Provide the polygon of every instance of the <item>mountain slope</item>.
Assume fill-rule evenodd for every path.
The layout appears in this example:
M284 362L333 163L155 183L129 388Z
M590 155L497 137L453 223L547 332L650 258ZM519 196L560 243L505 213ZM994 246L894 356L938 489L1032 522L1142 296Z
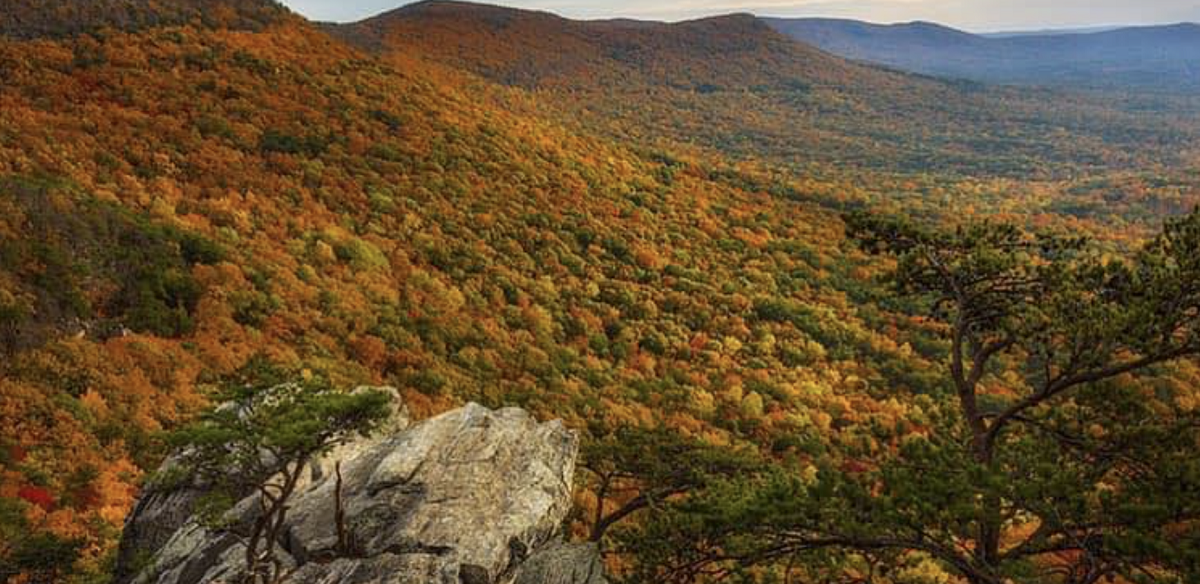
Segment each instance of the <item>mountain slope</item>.
M1200 26L1192 24L1125 28L1095 32L1045 33L998 36L981 36L925 23L879 25L856 21L821 19L765 19L775 29L796 39L848 58L878 63L916 72L990 82L1050 85L1096 88L1122 88L1191 91L1200 85Z
M547 14L465 3L436 1L416 4L355 24L330 27L333 34L396 59L423 59L537 93L542 104L556 106L558 118L638 143L691 147L744 159L766 159L797 168L820 166L906 172L925 171L970 175L1069 176L1089 169L1130 167L1152 156L1162 160L1182 158L1197 125L1185 117L1127 112L1106 103L1060 92L994 89L966 83L950 82L849 62L783 36L752 16L738 15L672 24L621 21L578 22Z
M893 399L898 391L930 391L936 365L881 330L919 332L924 325L857 304L870 287L867 259L842 247L842 223L830 212L714 179L706 166L661 153L655 157L543 119L518 116L494 105L471 85L452 85L419 69L391 66L337 42L305 23L287 20L254 32L193 24L23 42L0 39L0 270L0 539L0 574L33 573L35 581L64 581L68 570L100 571L140 484L157 460L159 433L197 414L215 385L246 382L267 361L344 386L386 383L402 388L408 406L420 417L466 401L523 407L600 438L620 427L667 428L715 445L794 453L797 427L837 428L828 440L860 440L869 424L895 425L911 408Z

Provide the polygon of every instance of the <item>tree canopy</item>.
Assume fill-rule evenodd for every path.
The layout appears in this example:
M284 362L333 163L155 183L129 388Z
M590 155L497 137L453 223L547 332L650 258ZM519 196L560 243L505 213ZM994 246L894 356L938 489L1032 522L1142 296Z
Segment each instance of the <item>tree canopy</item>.
M724 484L684 502L650 522L643 535L654 578L684 582L704 577L761 576L763 569L811 582L827 566L847 582L871 573L878 581L911 582L915 569L957 575L975 584L1055 582L1082 584L1120 580L1132 582L1190 582L1199 577L1200 465L1192 454L1200 442L1200 418L1190 401L1195 391L1164 384L1162 366L1200 353L1200 211L1167 223L1161 233L1128 258L1105 256L1085 239L1027 232L1010 225L987 222L939 231L889 217L857 215L847 221L864 248L896 258L888 279L898 292L915 297L926 314L942 324L953 391L936 404L929 427L909 437L875 468L852 473L826 464L806 474L780 468Z

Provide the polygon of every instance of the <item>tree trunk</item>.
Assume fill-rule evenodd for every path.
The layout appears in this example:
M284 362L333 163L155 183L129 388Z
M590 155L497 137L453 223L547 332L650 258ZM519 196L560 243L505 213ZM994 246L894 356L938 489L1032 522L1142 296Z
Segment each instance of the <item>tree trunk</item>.
M977 562L991 573L998 567L1000 553L999 552L1003 528L1003 500L997 495L985 493L980 503L979 529L975 552ZM976 461L980 464L992 469L994 465L994 454L993 445L987 438L986 428L983 433L975 435L973 448Z

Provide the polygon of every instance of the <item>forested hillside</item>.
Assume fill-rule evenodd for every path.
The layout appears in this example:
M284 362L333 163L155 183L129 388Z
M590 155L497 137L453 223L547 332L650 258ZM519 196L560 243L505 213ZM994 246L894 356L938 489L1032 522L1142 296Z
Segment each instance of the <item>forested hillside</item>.
M403 388L410 407L421 416L467 400L528 407L602 439L618 427L669 428L714 444L794 451L796 432L809 427L821 441L853 440L874 423L893 427L913 411L892 392L929 392L938 386L921 354L881 330L920 330L921 324L855 305L868 291L865 257L841 248L841 222L827 211L712 181L705 166L661 155L650 157L543 122L506 114L459 88L375 61L304 24L287 21L256 32L188 25L0 44L0 118L0 238L3 447L4 570L101 571L139 483L160 455L156 434L200 411L210 387L258 356L321 373L341 383L388 382Z
M417 419L469 402L524 408L579 432L584 444L569 535L601 545L613 580L635 582L1087 583L1103 581L1186 582L1197 574L1196 441L1198 328L1200 233L1192 140L1196 128L1184 103L1145 112L1087 96L946 82L851 63L792 41L745 14L671 25L621 21L579 23L549 15L454 3L424 3L348 27L311 24L266 0L218 4L132 0L103 5L54 0L44 7L8 0L17 9L0 13L0 472L0 579L21 582L108 582L121 526L142 485L166 453L168 436L230 387L252 387L267 370L340 387L393 384Z
M1025 89L1013 91L923 77L845 61L793 41L747 14L673 24L569 21L553 15L465 3L433 1L415 4L356 24L332 28L336 35L384 54L422 58L474 72L498 82L550 94L546 100L562 109L562 115L621 139L642 142L667 139L674 145L696 146L740 159L769 160L811 171L814 166L836 165L842 173L850 169L1019 177L1064 177L1097 170L1128 169L1153 161L1171 163L1189 159L1197 127L1192 117L1176 111L1134 112L1103 101L1061 92Z
M5 0L0 11L0 36L19 39L35 39L41 37L63 37L86 32L99 32L107 29L135 30L158 26L193 23L230 28L258 30L269 24L294 17L287 10L276 4L257 0L159 0L152 2L121 0L91 0L87 2L44 2L36 0Z
M786 39L747 15L672 24L629 21L572 21L550 14L455 2L423 2L351 25L327 26L331 32L404 68L423 67L455 84L485 89L489 100L521 116L551 118L576 131L599 134L653 151L684 152L719 169L716 179L842 208L858 202L923 215L1010 217L1034 226L1063 222L1106 239L1145 235L1164 216L1187 212L1197 201L1196 155L1191 146L1198 104L1185 97L1140 94L1084 96L1057 91L1002 88L942 81L849 63ZM478 84L477 74L497 84Z

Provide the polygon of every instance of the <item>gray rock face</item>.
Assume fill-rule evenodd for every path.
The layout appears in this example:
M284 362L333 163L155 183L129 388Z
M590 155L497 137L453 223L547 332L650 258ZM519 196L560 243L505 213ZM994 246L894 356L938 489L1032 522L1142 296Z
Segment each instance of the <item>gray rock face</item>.
M315 466L311 479L292 498L277 556L290 574L287 581L301 584L505 584L511 583L600 584L598 558L592 548L573 548L552 542L570 508L578 438L558 422L540 423L520 409L493 411L473 404L384 437L345 446ZM141 584L235 584L241 580L245 547L233 533L211 531L190 518L176 528L132 581ZM156 496L139 505L130 525L145 525L148 517L178 517L170 497ZM349 551L335 552L339 539L335 517L338 469ZM260 504L254 495L243 500L229 513L234 522L249 522ZM154 531L160 541L162 526Z
M599 550L595 544L558 544L539 551L521 565L513 584L607 584L603 571Z
M152 555L164 546L179 528L188 523L202 494L201 489L189 486L163 491L148 489L139 499L124 527L115 574L116 583L125 583L137 575L137 571L151 559Z

